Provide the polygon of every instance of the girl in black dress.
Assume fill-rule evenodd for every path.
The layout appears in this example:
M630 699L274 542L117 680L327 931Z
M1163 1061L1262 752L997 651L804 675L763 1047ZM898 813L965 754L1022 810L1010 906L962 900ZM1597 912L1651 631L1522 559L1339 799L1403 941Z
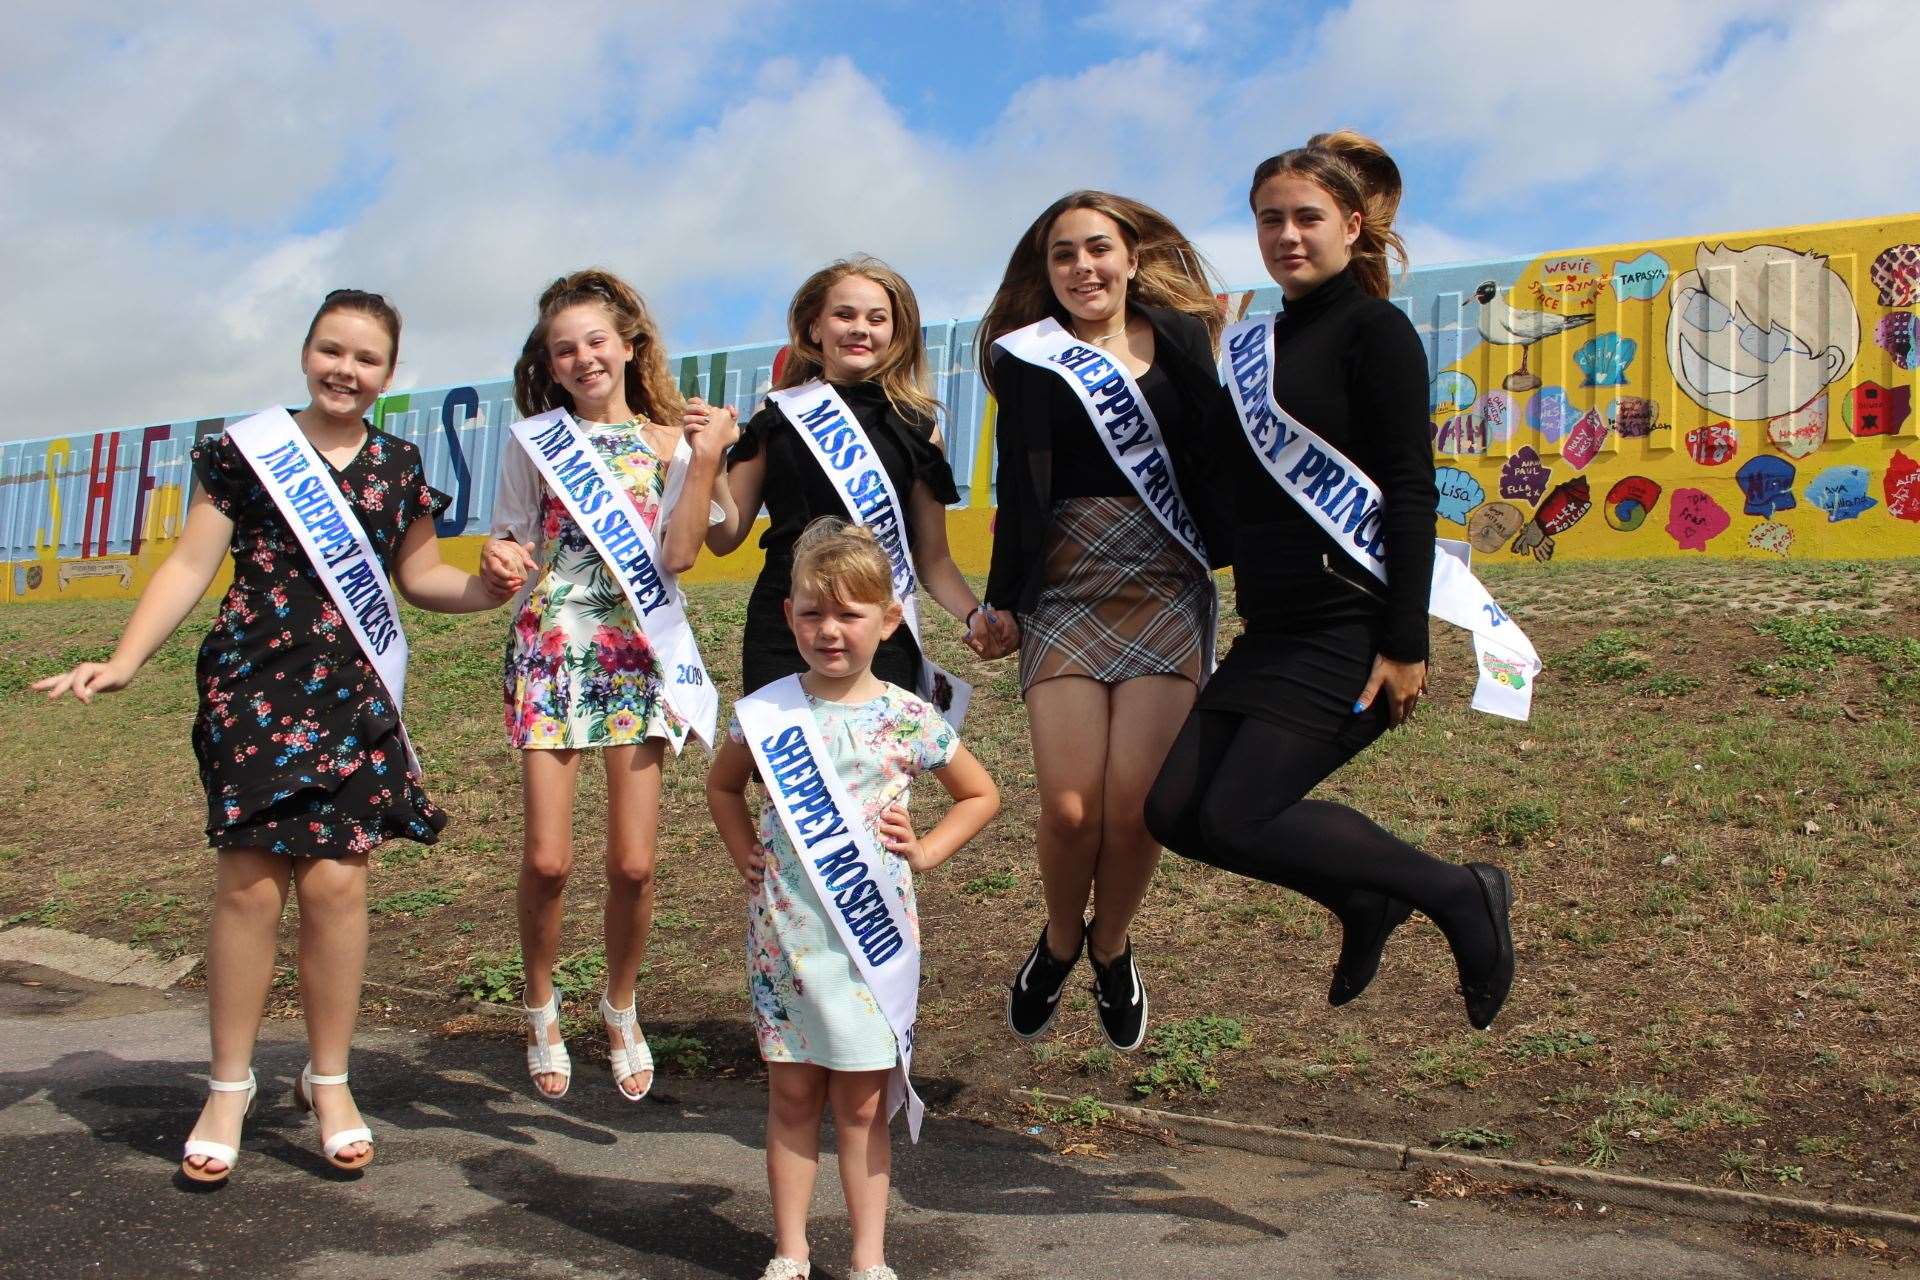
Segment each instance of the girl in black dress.
M1134 963L1130 929L1156 868L1160 849L1142 816L1146 793L1209 667L1216 597L1210 571L1225 546L1200 435L1204 413L1219 391L1213 361L1221 314L1203 261L1182 233L1160 213L1134 200L1083 190L1057 200L1022 235L979 331L979 366L998 402L996 515L987 597L996 610L1017 614L1021 688L1027 705L1040 801L1036 853L1047 906L1047 924L1010 984L1006 1017L1017 1036L1034 1038L1051 1026L1066 982L1084 946L1091 963L1100 1024L1112 1045L1132 1051L1146 1035L1148 995ZM1080 399L1059 374L995 347L1002 336L1064 332L1100 365L1124 365L1155 420L1187 514L1199 525L1199 549L1177 540L1109 450Z
M953 560L947 541L945 508L959 499L937 429L938 402L926 391L927 364L917 300L906 280L885 263L864 255L832 263L806 279L788 308L789 344L774 378L775 389L794 387L820 377L832 384L860 422L906 509L908 546L921 584L966 630L967 645L985 656L997 656L1011 646L1010 619L997 618L983 608ZM706 546L717 555L728 554L744 542L764 502L770 522L760 541L766 559L750 596L742 645L743 689L749 692L783 676L807 671L782 610L789 591L793 544L804 529L820 516L847 517L843 497L783 412L769 401L744 426L729 454L725 478L713 492L726 518L709 529ZM902 625L877 650L872 670L883 679L913 692L919 684L922 658L908 628Z
M1345 931L1328 1001L1344 1005L1371 982L1388 936L1417 907L1442 927L1454 951L1469 1019L1478 1028L1492 1023L1514 974L1507 875L1487 864L1454 865L1415 849L1345 805L1304 798L1319 782L1413 712L1424 689L1437 501L1429 439L1426 356L1416 330L1388 297L1387 253L1405 254L1392 225L1402 188L1396 166L1376 142L1342 131L1270 159L1256 169L1250 194L1263 258L1287 301L1274 321L1272 395L1281 407L1362 468L1380 489L1387 581L1384 590L1271 479L1223 392L1210 419L1212 447L1235 478L1233 543L1238 607L1247 627L1187 718L1147 801L1147 822L1166 846L1185 856L1294 889L1334 911Z
M212 1051L209 1097L189 1139L181 1173L197 1182L224 1182L236 1160L242 1122L257 1088L250 1061L273 972L278 926L292 881L300 902L299 979L311 1055L295 1098L316 1113L327 1158L340 1169L359 1169L372 1159L372 1143L347 1087L347 1064L365 960L367 854L389 838L434 843L446 820L412 775L399 714L288 524L233 441L223 436L192 450L198 487L179 543L151 579L108 662L83 664L34 685L53 698L70 691L81 701L124 687L206 592L227 553L233 556L234 582L198 655L199 709L192 736L208 806L207 836L220 853L206 962ZM380 295L339 289L324 300L301 351L310 403L293 416L359 520L383 568L415 606L442 612L475 612L504 602L473 575L441 562L433 520L449 500L428 486L417 448L368 424L363 416L392 380L401 318Z

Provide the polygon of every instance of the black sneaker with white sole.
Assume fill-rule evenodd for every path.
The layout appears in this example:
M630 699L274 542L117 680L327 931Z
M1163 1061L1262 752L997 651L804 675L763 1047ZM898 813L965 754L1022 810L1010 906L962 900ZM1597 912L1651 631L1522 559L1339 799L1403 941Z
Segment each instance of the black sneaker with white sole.
M1115 1049L1130 1052L1139 1048L1144 1038L1148 1009L1147 995L1134 961L1130 940L1126 949L1110 965L1104 965L1089 953L1088 959L1095 972L1093 991L1097 1002L1100 1021L1106 1037Z
M1006 1009L1008 1025L1015 1034L1024 1039L1034 1039L1048 1029L1057 1013L1065 984L1079 958L1082 943L1076 945L1073 956L1064 961L1055 958L1048 947L1045 927L1009 988Z

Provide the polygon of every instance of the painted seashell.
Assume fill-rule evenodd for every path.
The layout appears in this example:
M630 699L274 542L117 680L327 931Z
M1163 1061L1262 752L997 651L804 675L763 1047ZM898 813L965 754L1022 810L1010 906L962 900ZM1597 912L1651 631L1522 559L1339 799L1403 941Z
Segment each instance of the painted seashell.
M1612 332L1600 334L1583 345L1574 353L1573 360L1586 376L1585 386L1615 386L1627 382L1627 370L1637 351L1637 344L1631 339Z

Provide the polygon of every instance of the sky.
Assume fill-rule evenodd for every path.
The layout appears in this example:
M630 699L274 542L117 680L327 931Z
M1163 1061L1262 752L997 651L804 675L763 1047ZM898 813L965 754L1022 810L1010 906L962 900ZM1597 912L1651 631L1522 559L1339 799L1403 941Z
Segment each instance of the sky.
M396 391L505 376L550 279L587 264L613 267L647 296L674 351L779 338L791 290L816 266L856 250L878 254L906 273L928 318L978 314L1021 231L1054 197L1079 186L1105 187L1149 202L1176 219L1235 287L1264 283L1244 197L1254 164L1328 126L1360 127L1393 151L1408 181L1400 224L1416 265L1920 210L1920 164L1914 164L1911 50L1920 47L1920 5L1906 0L1617 0L1605 6L1495 0L1096 0L1082 4L675 0L534 7L518 3L48 3L12 0L0 20L0 440L300 404L299 343L320 296L343 285L385 292L406 316Z

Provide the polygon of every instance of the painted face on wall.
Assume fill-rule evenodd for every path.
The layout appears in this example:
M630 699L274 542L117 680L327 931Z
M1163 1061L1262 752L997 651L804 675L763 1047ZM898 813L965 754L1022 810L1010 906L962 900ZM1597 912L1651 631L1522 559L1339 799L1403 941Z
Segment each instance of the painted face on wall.
M1794 413L1818 397L1851 367L1859 343L1859 320L1849 290L1822 257L1764 245L1745 250L1710 250L1703 245L1696 256L1697 267L1672 281L1666 343L1670 367L1681 390L1709 412L1735 420L1759 420Z

